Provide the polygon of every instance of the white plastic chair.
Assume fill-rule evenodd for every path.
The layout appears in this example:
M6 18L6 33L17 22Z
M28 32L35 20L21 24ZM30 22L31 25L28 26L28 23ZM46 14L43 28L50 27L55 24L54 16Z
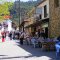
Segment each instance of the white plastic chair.
M60 47L60 45L56 44L55 43L56 51L56 57L59 57Z
M35 49L36 45L37 44L38 44L35 38L32 38L31 41Z

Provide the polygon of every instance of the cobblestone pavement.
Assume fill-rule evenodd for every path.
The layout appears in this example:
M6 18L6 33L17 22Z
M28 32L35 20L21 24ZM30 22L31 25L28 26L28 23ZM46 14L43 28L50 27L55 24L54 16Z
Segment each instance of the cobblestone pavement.
M19 41L12 40L10 41L6 41L2 43L1 41L0 44L0 60L55 60L55 52L49 52L43 51L39 48L34 48L31 46L25 45L21 45L20 46Z

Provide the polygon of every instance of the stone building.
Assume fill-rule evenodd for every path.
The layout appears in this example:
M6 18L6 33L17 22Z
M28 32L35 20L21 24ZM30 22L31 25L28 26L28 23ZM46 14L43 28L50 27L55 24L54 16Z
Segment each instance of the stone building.
M35 23L35 30L36 28L35 32L36 31L40 30L40 33L43 29L44 30L45 36L46 37L48 37L48 33L49 21L49 0L43 0L39 3L38 4L35 8L35 12L34 19L35 17L35 21L34 25Z
M60 0L51 0L53 1L49 0L49 7L50 13L49 11L50 15L49 26L49 36L52 37L56 37L60 35Z
M46 35L47 38L48 36L48 27L49 23L48 25L49 21L49 0L43 0L34 7L33 8L28 14L29 16L28 20L29 22L26 27L26 28L30 30L30 33L34 34L32 33L34 33L35 35L36 31L43 29ZM25 25L26 25L26 24L25 23Z
M28 18L25 20L29 22L25 22L24 26L25 30L27 30L30 34L30 36L33 31L34 33L34 26L33 25L35 21L34 18L35 7L33 7L32 10L31 10L27 13L28 17Z
M29 11L30 16L29 16L28 20L30 20L26 27L27 27L27 30L29 27L30 32L34 31L35 32L37 30L42 28L46 34L48 38L49 37L52 37L50 38L55 37L56 37L60 35L60 0L51 0L53 1L49 0L43 0L39 3L38 4L38 5L34 7L34 10L32 9L31 11L33 10L33 12L30 12ZM31 23L32 20L33 23Z

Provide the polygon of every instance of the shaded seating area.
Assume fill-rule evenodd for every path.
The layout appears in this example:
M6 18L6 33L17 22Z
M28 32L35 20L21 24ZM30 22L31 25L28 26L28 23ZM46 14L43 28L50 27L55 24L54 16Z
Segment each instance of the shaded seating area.
M54 39L46 38L48 39L43 39L42 37L38 38L33 38L35 37L31 38L31 43L35 49L37 47L42 49L44 51L55 51L55 43L56 43Z
M31 38L31 44L32 44L35 49L38 44L38 42L37 38L33 38L35 37Z

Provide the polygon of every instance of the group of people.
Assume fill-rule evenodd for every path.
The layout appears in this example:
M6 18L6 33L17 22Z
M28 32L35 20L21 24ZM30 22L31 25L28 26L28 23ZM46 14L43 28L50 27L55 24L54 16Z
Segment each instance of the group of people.
M19 37L20 41L20 44L23 45L23 40L25 40L28 45L28 42L30 37L28 32L20 32L20 39Z
M24 45L23 44L23 40L25 40L27 44L30 44L32 42L32 38L33 38L37 37L36 38L42 37L44 40L45 36L43 29L40 34L40 31L39 31L35 33L32 33L30 36L29 32L21 32L20 35L20 44Z
M46 40L44 39L46 39L47 43L48 41L53 42L53 41L57 43L55 43L56 51L56 55L59 56L60 56L60 36L56 38L50 39L51 38L45 38L45 37L43 30L42 33L38 35L38 36L37 38L37 33L36 31L36 35L32 36L31 36L26 32L21 32L20 37L20 44L23 45L23 41L24 39L27 43L28 44L32 43L33 45L34 43L34 48L35 46L34 42L35 44L36 42L37 40L40 47L41 47L40 43L44 41Z
M10 40L12 40L12 32L0 31L0 38L2 42L5 42L6 38L9 40L10 37ZM8 36L9 38L7 38Z

